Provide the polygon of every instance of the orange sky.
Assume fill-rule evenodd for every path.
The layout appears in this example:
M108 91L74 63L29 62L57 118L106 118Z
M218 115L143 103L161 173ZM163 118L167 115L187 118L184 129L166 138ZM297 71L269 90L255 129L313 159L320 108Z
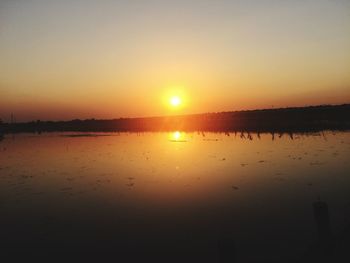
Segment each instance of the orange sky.
M7 122L12 111L19 121L38 119L110 118L210 112L260 108L345 103L350 103L350 3L344 0L326 1L256 1L195 1L159 1L155 0L147 1L48 1L33 0L29 1L1 1L0 7L0 117ZM172 95L179 95L183 101L181 107L171 108L167 102Z

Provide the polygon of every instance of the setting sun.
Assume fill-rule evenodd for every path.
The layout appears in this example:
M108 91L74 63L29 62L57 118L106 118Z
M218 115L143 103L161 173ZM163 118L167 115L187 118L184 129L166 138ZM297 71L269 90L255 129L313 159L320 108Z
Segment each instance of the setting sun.
M180 113L186 113L186 112L189 108L188 109L189 104L189 100L191 97L189 92L188 91L188 86L183 84L179 85L180 84L174 85L176 84L164 84L165 88L163 90L160 94L160 98L164 108L163 108L167 113L164 114L170 114L176 112L177 114ZM193 102L192 99L191 102Z
M181 98L177 96L173 96L172 98L171 96L170 103L171 105L175 107L179 106L181 103Z

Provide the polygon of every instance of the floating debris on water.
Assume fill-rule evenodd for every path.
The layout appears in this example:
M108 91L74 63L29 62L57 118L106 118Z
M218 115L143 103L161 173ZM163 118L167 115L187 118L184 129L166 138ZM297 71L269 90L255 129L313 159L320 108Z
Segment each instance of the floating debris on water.
M313 162L308 163L313 166L319 165L323 165L325 163L323 162L322 162L317 161Z
M69 191L73 189L72 187L68 187L64 188L61 188L61 191Z
M279 176L277 176L273 178L275 179L273 180L280 181L281 181L281 182L286 180L286 179Z

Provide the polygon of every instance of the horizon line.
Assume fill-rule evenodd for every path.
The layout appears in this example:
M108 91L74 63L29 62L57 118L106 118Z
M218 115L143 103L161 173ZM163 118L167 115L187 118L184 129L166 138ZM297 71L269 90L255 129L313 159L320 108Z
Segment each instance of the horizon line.
M1 122L4 124L17 124L22 123L45 122L59 122L82 121L86 121L90 120L101 121L122 120L145 119L161 118L174 117L181 117L201 115L209 114L232 113L246 112L261 111L273 110L294 109L311 108L333 106L345 106L350 105L350 102L346 103L336 104L321 104L302 106L291 106L281 107L273 108L275 107L267 108L260 108L241 110L237 110L221 111L213 112L191 113L187 114L169 115L159 115L140 117L125 117L111 118L105 119L103 118L99 119L93 118L95 117L82 119L78 118L74 118L66 120L43 120L39 119L21 122Z

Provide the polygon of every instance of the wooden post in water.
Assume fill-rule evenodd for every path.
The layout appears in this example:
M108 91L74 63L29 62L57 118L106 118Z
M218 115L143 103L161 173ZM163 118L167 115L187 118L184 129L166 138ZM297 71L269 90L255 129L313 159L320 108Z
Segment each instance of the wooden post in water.
M329 215L328 206L326 202L318 201L314 203L313 202L313 207L314 217L317 225L318 235L319 241L323 243L331 240L331 232Z
M323 260L328 260L333 254L333 246L331 230L329 212L327 202L318 201L314 203L313 204L313 209L314 217L316 222L318 235L319 255L321 258L324 257Z

